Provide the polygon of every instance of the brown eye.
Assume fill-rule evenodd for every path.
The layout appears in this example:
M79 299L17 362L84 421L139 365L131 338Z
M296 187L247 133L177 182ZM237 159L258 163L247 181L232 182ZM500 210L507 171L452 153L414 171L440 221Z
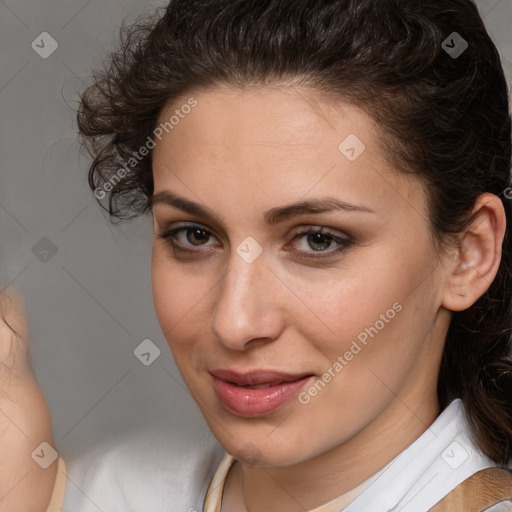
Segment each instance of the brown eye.
M207 229L197 225L184 225L174 228L162 234L157 234L158 237L164 239L167 244L175 251L183 253L194 253L205 252L202 250L196 250L192 247L199 247L203 246L207 247L220 245L216 241L214 235Z
M186 230L186 237L189 242L194 245L202 245L209 240L210 235L205 229L197 228L190 228Z

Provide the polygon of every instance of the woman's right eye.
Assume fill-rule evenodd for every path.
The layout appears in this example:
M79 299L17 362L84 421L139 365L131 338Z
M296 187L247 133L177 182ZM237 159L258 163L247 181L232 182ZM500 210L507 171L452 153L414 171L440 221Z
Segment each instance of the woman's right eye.
M194 225L188 225L175 228L172 229L160 234L157 233L157 237L164 239L167 244L177 251L194 253L199 251L193 249L193 247L210 246L216 244L209 244L207 243L213 236L210 231L200 226Z

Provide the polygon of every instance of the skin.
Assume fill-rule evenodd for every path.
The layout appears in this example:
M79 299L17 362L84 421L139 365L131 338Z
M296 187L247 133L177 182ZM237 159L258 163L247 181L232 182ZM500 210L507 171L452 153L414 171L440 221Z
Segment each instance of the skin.
M43 442L47 442L55 448L53 438L49 411L44 397L34 377L29 361L29 332L24 305L20 293L12 288L6 288L0 285L0 451L2 459L0 466L0 511L44 512L49 504L57 474L57 461L53 462L47 469L41 468L30 455Z
M181 375L217 440L237 461L227 477L221 512L303 511L313 509L345 493L381 469L427 429L440 413L436 390L438 371L452 311L467 309L483 294L497 273L506 221L499 197L482 194L475 206L476 219L460 242L439 253L432 241L424 187L417 179L397 174L388 161L375 122L360 109L309 90L277 85L273 87L216 87L189 95L168 105L160 117L163 122L192 95L198 105L156 144L153 154L155 195L168 190L213 211L215 217L193 214L161 202L153 205L154 232L152 282L155 311ZM295 398L274 412L258 417L242 417L227 410L216 395L209 370L226 367L241 372L258 369L323 375L365 329L371 326L397 302L403 309L305 406ZM263 216L265 211L300 200L330 196L374 211L339 211L299 214L269 227ZM343 252L335 254L336 242L327 243L321 254L307 235L295 236L305 226L324 226L331 235L354 240ZM210 235L192 244L185 228L175 241L191 253L175 251L160 235L183 223L199 224ZM349 134L356 134L367 148L355 161L349 161L337 148ZM262 246L263 253L250 264L235 251L249 235ZM299 259L300 254L321 256L316 259Z

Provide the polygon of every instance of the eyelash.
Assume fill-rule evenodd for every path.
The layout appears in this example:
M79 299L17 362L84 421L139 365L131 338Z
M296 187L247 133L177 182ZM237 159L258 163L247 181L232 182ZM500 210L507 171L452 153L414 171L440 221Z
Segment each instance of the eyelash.
M320 233L326 237L329 243L335 242L340 245L333 250L317 251L310 251L317 254L318 255L305 255L303 251L294 251L296 256L300 259L311 260L315 260L321 258L326 258L343 253L355 243L351 238L341 238L324 231L324 227L309 226L304 229L296 233L292 240L293 241L301 237ZM185 231L193 229L197 229L204 230L209 236L213 236L209 230L199 225L194 224L190 225L184 225L167 231L163 233L157 233L156 236L160 238L176 252L187 254L197 254L204 251L200 250L186 249L176 242L176 234L181 231ZM306 253L311 252L306 250Z

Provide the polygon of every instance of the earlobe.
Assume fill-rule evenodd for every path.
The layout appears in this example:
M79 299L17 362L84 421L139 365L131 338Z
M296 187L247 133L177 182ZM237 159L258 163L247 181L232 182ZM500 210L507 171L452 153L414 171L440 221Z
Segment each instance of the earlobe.
M485 293L495 278L501 261L501 254L506 225L506 218L503 205L499 197L493 194L485 193L478 197L472 212L473 220L460 241L452 269L448 277L448 284L444 295L443 306L452 311L461 311L469 308Z

